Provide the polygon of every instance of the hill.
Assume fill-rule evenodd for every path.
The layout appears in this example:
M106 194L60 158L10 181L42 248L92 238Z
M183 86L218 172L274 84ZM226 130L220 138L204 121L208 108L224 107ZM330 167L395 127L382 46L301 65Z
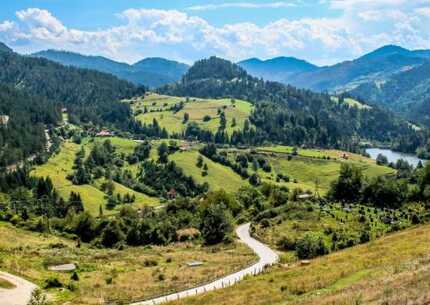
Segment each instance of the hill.
M160 58L147 58L132 65L118 62L112 60L101 56L87 56L72 52L53 50L47 50L32 54L35 57L45 58L62 64L68 66L90 69L112 74L119 78L124 79L139 85L144 85L150 87L158 87L179 80L189 67L184 64Z
M321 91L335 91L339 92L350 90L364 83L373 82L380 82L386 80L393 74L424 64L429 58L429 52L425 51L412 51L396 46L385 46L352 61L348 61L331 66L323 67L314 71L303 73L295 76L291 83L296 86Z
M284 83L289 83L291 78L295 75L300 73L313 71L317 69L318 67L308 62L292 57L278 57L271 59L265 60L261 60L257 58L253 58L239 62L238 65L244 69L250 74L256 77L262 78L267 80L283 82Z
M427 284L430 279L428 271L429 263L427 256L429 249L430 226L425 225L389 235L373 242L355 247L313 260L309 265L303 265L299 263L293 263L278 266L273 268L266 274L250 278L229 288L208 293L197 297L180 300L171 304L191 305L196 304L242 304L245 299L248 305L281 304L374 304L375 300L383 300L388 304L399 304L406 300L411 301L415 304L425 304L429 297Z
M351 107L345 102L335 103L329 95L300 89L274 82L260 80L251 76L239 66L220 58L212 57L205 60L198 61L187 73L180 82L160 88L159 92L167 95L204 98L232 98L248 101L254 104L254 109L249 118L250 123L255 126L252 132L252 136L241 133L235 135L235 141L243 143L260 144L266 141L277 142L288 145L306 145L312 147L331 147L350 148L355 146L361 140L397 142L393 135L404 143L398 148L414 151L417 147L411 146L407 148L404 144L419 137L416 132L409 127L407 122L397 117L392 113L378 107Z
M145 90L109 74L93 71L64 66L45 59L22 56L13 52L0 52L0 84L2 93L0 99L0 115L9 117L8 124L0 126L0 166L14 163L19 159L25 158L32 154L42 152L46 141L44 131L47 127L57 125L61 120L61 108L67 108L69 120L74 123L85 123L100 124L125 129L133 128L134 123L129 106L120 102L121 99L143 94Z
M182 133L189 127L191 123L196 124L202 129L210 131L214 133L219 129L220 123L220 111L224 111L226 122L226 131L230 136L235 130L238 131L243 127L245 122L249 117L253 107L249 102L240 100L222 99L201 99L193 98L189 99L178 97L165 96L156 94L149 94L141 98L137 98L130 101L137 120L144 124L152 124L155 118L161 128L165 128L169 134ZM188 120L184 120L184 115L188 115Z
M399 73L390 77L387 81L378 83L372 82L361 85L351 91L350 94L357 96L375 103L381 103L406 117L411 120L430 126L430 119L428 114L430 95L430 62Z

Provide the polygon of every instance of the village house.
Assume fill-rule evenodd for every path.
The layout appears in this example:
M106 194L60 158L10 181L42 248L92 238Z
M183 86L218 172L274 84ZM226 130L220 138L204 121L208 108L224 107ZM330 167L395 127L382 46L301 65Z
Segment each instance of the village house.
M108 137L113 136L113 133L107 130L102 130L95 135L98 137Z

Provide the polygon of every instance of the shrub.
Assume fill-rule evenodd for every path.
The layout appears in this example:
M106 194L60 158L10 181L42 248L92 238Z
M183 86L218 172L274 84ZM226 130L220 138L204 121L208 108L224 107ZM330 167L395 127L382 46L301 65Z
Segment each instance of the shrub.
M59 280L59 279L55 277L52 277L45 280L45 287L46 289L53 288L58 288L63 287L63 285Z
M317 256L324 255L329 253L329 248L321 235L316 233L306 233L303 238L299 239L296 244L296 248L297 256L301 259L306 259L313 258Z

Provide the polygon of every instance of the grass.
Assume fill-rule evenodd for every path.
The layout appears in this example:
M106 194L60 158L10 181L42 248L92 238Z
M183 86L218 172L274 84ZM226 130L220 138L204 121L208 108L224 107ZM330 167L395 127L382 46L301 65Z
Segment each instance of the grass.
M200 155L198 151L178 152L170 156L169 159L175 162L180 167L181 167L186 175L191 176L200 184L207 182L209 185L211 190L224 189L229 192L234 192L244 185L248 185L247 180L244 180L231 169L218 163L216 163L202 155L204 162L208 167L208 175L204 177L202 175L202 170L196 166L198 156Z
M39 177L50 177L55 188L63 198L68 199L72 191L80 194L83 201L85 210L89 211L92 215L98 215L100 205L104 206L106 201L105 196L107 195L100 190L101 181L95 181L93 185L75 185L66 177L73 172L73 163L75 159L75 155L79 151L81 146L70 142L63 142L60 152L56 155L50 158L46 164L38 166L32 171L32 175ZM136 199L135 205L139 207L143 205L155 205L159 203L158 199L150 197L144 194L136 192L122 185L115 183L115 188L114 195L118 193L122 195L126 194L135 195ZM131 140L116 138L109 138L116 147L118 152L130 153L137 144ZM84 141L84 147L88 152L92 143ZM106 210L107 215L117 212L114 210L112 211ZM102 139L95 139L96 142L102 141ZM137 168L132 168L131 170L137 171Z
M332 181L338 178L340 167L342 162L349 162L361 168L366 176L370 178L382 175L395 174L395 170L385 166L378 166L374 160L357 154L347 153L337 150L311 149L298 149L298 155L288 161L287 154L293 153L293 147L285 146L273 146L271 147L262 147L257 149L258 152L263 153L270 162L273 168L273 172L268 174L261 171L258 173L267 181L274 180L276 175L280 173L290 177L290 183L285 183L290 189L297 188L314 191L315 187L316 177L318 180L320 194L325 194L328 190ZM346 160L342 158L345 153L349 158Z
M67 175L73 172L72 168L76 153L80 150L80 146L76 144L68 142L64 142L62 145L61 150L58 154L50 158L46 164L37 167L30 173L33 175L39 177L50 177L56 190L58 191L60 196L67 200L69 197L72 191L80 194L83 201L85 209L94 215L98 215L100 205L104 204L105 200L105 194L94 186L90 185L74 185L71 181L67 179Z
M143 123L151 124L155 118L161 127L166 129L169 133L176 133L184 131L187 124L183 123L184 114L189 113L189 122L196 122L200 127L214 132L219 128L220 122L218 113L218 109L224 109L227 123L226 131L230 134L235 130L240 130L243 126L245 121L249 116L252 110L252 105L248 102L240 100L235 100L234 104L230 99L198 99L192 98L187 102L184 98L165 96L151 94L142 99L138 99L131 103L138 119ZM184 108L176 113L170 111L170 107L182 101L185 103ZM211 117L210 121L204 123L203 119L207 114ZM236 126L232 126L233 118L236 120ZM142 113L145 106L148 111L147 113Z
M16 286L12 283L2 278L0 278L0 288L3 289L14 289Z
M355 107L361 110L364 109L372 109L372 107L368 105L361 103L358 101L352 98L345 98L344 100L344 104L345 103L351 107ZM337 97L331 97L331 100L336 103L339 103L339 98Z
M299 264L277 266L265 274L260 276L250 278L232 287L208 293L201 296L181 300L170 304L192 305L196 304L217 305L233 305L245 303L249 305L286 304L312 305L345 304L406 304L406 300L414 304L424 304L423 300L428 300L429 295L430 269L430 225L425 225L397 233L391 234L370 243L354 247L312 260L310 265L304 267Z
M178 243L164 247L160 246L127 248L123 250L91 248L84 244L78 249L72 241L49 235L43 235L17 229L8 224L0 222L0 234L2 238L0 242L0 268L7 271L21 276L43 287L45 279L56 276L65 286L71 283L71 273L61 273L49 271L46 267L52 264L68 263L72 262L78 265L79 281L73 283L77 289L73 291L66 289L50 289L49 293L53 295L53 304L87 305L100 304L107 300L118 299L129 301L160 294L172 289L179 290L237 270L255 260L254 254L246 247L239 243L209 247L204 247L198 244L188 243ZM189 268L185 263L197 260L204 263L201 267Z
M302 203L290 203L286 206L278 209L279 215L270 220L270 226L255 225L255 230L257 237L261 240L275 248L283 250L279 243L284 237L288 237L289 240L296 241L303 237L308 232L316 233L324 237L325 241L332 251L338 249L360 243L361 234L365 231L369 233L370 239L378 238L393 229L393 227L402 228L410 227L411 223L407 209L415 211L419 214L423 214L423 208L419 205L411 205L403 210L386 210L370 207L358 205L348 206L345 207L339 204L328 204L321 208L318 204ZM383 218L396 219L396 223L392 225L383 222ZM333 236L337 237L334 242Z

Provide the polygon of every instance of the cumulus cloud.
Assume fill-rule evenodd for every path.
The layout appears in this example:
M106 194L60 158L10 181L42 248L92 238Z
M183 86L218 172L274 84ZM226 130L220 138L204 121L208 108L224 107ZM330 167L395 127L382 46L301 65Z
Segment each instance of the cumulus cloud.
M87 31L68 27L48 11L36 8L31 8L16 12L17 21L0 21L0 39L23 51L34 51L47 48L65 49L88 54L99 54L119 60L131 62L147 56L162 56L189 62L212 55L218 55L233 60L256 56L265 58L282 55L301 57L319 64L327 64L353 57L387 43L399 44L411 48L430 48L430 35L427 30L430 24L430 16L427 9L429 0L408 1L404 0L351 0L345 1L334 0L324 3L334 10L342 10L337 17L325 18L279 19L264 25L258 25L251 22L227 24L217 27L201 17L175 10L141 9L130 9L120 12L117 16L121 21L120 25L99 30ZM273 2L273 4L288 2Z

